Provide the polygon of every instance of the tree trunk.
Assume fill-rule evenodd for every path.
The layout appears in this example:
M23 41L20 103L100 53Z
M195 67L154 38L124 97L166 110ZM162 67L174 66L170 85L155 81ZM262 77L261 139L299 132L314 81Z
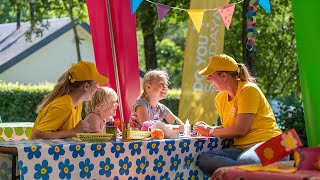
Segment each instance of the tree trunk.
M144 48L145 62L146 70L154 69L158 68L157 58L156 53L156 49L155 30L154 32L155 26L155 20L157 19L157 15L153 5L150 5L150 3L142 3L139 11L137 12L140 20L140 26L142 30L144 41Z
M22 14L20 9L18 9L17 16L17 23L16 30L18 30L21 26L21 16Z
M251 51L247 49L247 35L246 31L247 23L247 18L246 13L247 15L247 10L249 3L250 0L244 0L243 4L242 15L243 20L242 23L243 30L242 33L242 42L243 50L242 48L243 54L243 62L248 66L249 70L254 77L256 75L256 71L255 62L256 58L254 53L254 49L251 50Z
M73 0L69 0L69 9L68 7L69 15L71 20L71 24L73 29L74 35L76 46L76 50L77 54L78 62L81 61L80 43L80 39L78 35L78 33L76 27L77 24L76 24L73 13Z
M151 31L153 32L149 32L146 34L144 34L144 44L146 68L146 70L153 69L159 68L158 67L156 55L156 49L155 34L153 30Z

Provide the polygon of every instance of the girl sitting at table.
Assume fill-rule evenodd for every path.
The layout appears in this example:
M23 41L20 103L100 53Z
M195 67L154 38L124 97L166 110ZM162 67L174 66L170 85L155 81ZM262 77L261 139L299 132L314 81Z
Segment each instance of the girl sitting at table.
M86 123L81 120L82 102L85 101L90 100L92 96L98 89L99 85L98 83L107 83L109 79L99 74L94 63L81 61L72 66L68 71L63 74L59 79L53 90L46 96L38 107L37 110L38 115L33 127L30 137L30 139L52 139L67 138L75 136L78 133L86 132L88 128Z
M136 123L137 128L141 128L144 121L151 120L158 120L163 121L164 118L168 123L172 124L176 121L180 125L180 129L183 131L184 125L182 121L176 116L163 104L159 102L161 100L165 98L168 90L169 76L165 71L159 70L150 70L144 76L142 84L143 88L143 92L138 100L134 103L133 108L133 112L131 118L132 123Z
M110 126L114 126L113 117L114 116L116 115L116 111L118 106L117 99L117 94L112 88L106 87L100 87L96 93L92 96L91 100L87 101L86 104L86 115L85 122L89 123L89 128L88 132L95 133L106 133L106 124Z

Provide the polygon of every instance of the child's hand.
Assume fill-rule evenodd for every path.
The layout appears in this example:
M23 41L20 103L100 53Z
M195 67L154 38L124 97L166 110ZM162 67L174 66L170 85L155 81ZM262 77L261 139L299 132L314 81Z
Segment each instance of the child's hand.
M135 115L131 115L130 120L131 128L136 128L140 129L142 126L137 116Z

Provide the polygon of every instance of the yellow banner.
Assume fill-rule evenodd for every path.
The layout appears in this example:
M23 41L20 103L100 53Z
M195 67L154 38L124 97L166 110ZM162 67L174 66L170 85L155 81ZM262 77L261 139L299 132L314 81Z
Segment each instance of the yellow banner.
M202 24L199 34L197 31L193 23L194 19L189 18L185 52L182 82L181 95L179 109L179 118L185 122L188 118L191 124L193 124L198 121L204 121L210 124L215 124L218 116L214 103L214 98L216 94L214 91L212 84L206 81L206 77L198 75L198 72L204 68L208 63L209 57L223 52L225 26L218 10L212 10L208 11L205 11L202 22ZM190 5L190 9L211 9L221 7L228 4L230 0L191 0Z

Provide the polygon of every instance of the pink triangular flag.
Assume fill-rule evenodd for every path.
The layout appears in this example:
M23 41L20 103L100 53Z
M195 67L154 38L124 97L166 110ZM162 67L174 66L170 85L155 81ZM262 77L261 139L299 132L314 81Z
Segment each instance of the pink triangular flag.
M234 2L233 4L230 4L222 7L218 9L219 12L222 18L227 29L229 29L229 27L231 23L232 18L235 6Z
M187 10L188 13L198 33L200 32L201 27L203 19L204 11L205 10L191 9L193 10L189 9L191 10Z
M170 10L172 8L169 6L157 3L155 3L157 9L158 15L158 21L159 23Z

